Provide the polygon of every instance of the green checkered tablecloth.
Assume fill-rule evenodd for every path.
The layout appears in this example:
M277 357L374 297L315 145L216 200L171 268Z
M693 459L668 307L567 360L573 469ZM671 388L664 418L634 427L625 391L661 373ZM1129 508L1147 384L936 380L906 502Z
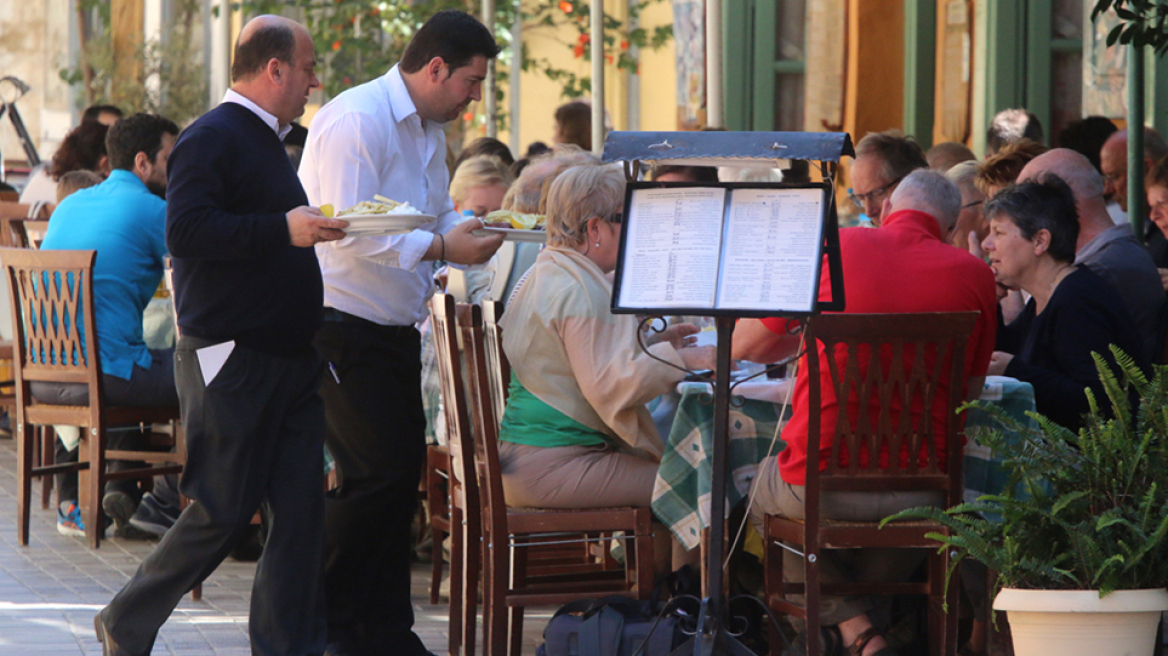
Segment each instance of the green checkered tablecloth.
M653 512L678 538L690 550L699 544L701 531L709 526L709 498L712 475L710 459L713 434L713 406L709 385L702 383L684 383L679 389L682 397L665 446L665 452L658 470L652 503ZM771 444L780 420L779 411L782 406L769 402L736 397L731 409L729 458L731 485L727 492L728 503L733 506L748 494L760 462L765 458L769 448L774 458L786 444L777 439L772 450ZM1005 486L1006 476L991 451L976 442L977 433L994 426L992 418L984 411L971 410L967 419L966 433L969 438L964 456L965 498L970 501L983 494L1000 492ZM1035 409L1032 385L1009 378L990 377L980 398L1003 408L1008 415L1023 422L1034 422L1024 414Z
M965 491L964 495L965 501L973 501L985 494L997 494L1004 490L1007 482L1007 474L1000 467L1001 461L995 457L990 449L980 444L977 440L980 433L999 427L990 415L983 410L971 409L966 418L966 438L963 466ZM1034 411L1036 407L1032 385L1012 378L990 376L980 397L981 401L989 402L1001 408L1010 417L1024 425L1036 428L1037 422L1025 414L1029 411Z
M692 549L700 543L701 530L709 526L709 498L712 476L710 457L712 451L714 407L709 385L704 383L683 383L680 387L681 398L658 471L652 502L653 512L679 539L686 548ZM731 408L729 453L731 485L727 495L731 507L748 494L760 463L766 456L778 429L781 406L768 402L735 397ZM778 454L785 445L777 439L771 454Z

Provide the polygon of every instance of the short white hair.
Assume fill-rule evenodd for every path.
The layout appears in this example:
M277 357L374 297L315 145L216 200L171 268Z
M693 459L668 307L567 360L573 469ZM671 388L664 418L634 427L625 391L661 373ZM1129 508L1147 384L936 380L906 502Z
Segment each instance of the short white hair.
M937 219L943 234L948 233L956 223L962 204L961 193L956 184L941 173L924 169L920 169L912 172L902 180L891 196L891 205L894 211L909 209L925 212Z
M571 167L555 178L547 197L547 228L549 245L568 246L584 243L587 236L587 223L593 216L606 219L623 210L626 182L622 167L618 164L603 165L584 165Z

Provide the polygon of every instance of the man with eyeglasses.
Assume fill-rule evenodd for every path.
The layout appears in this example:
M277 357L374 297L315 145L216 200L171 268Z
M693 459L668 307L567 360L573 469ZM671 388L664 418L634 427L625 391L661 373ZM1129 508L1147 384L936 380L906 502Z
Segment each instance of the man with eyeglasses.
M883 204L905 177L914 170L929 168L924 152L912 137L895 130L870 133L861 140L856 148L856 157L851 168L852 187L848 196L870 219L877 228L881 223Z
M1124 129L1113 133L1104 144L1100 152L1100 166L1105 186L1105 195L1108 201L1117 202L1124 213L1128 212L1127 175L1127 155L1128 131ZM1168 143L1153 129L1143 128L1145 172L1168 154Z

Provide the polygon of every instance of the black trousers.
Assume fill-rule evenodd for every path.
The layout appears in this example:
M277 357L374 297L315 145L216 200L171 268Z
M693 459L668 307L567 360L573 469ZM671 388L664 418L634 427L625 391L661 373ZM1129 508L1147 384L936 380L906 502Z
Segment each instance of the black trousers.
M315 343L331 370L323 376L321 393L326 409L328 447L338 466L340 488L326 499L326 541L325 582L330 642L344 642L364 654L392 653L399 656L427 653L412 631L414 618L410 597L411 525L417 502L419 479L425 452L424 431L425 425L420 386L420 335L411 327L381 326L339 313L325 313L327 318Z
M262 502L270 517L268 538L253 583L249 627L253 654L292 655L322 654L325 646L324 598L320 583L323 548L323 405L317 393L321 369L319 356L310 350L297 357L272 356L237 345L211 384L205 386L195 350L211 343L183 336L175 353L175 367L189 458L181 480L181 492L195 500L102 613L113 640L132 654L148 654L159 630L183 595L211 574L232 549Z

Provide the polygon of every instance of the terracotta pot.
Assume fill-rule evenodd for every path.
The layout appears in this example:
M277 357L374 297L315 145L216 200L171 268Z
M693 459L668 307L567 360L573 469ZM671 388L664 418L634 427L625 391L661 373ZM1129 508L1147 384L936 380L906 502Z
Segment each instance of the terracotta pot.
M1168 610L1168 590L1158 589L1116 591L1100 599L1097 591L1060 591L1003 589L994 600L993 609L1007 611L1016 656L1151 656L1162 611Z

